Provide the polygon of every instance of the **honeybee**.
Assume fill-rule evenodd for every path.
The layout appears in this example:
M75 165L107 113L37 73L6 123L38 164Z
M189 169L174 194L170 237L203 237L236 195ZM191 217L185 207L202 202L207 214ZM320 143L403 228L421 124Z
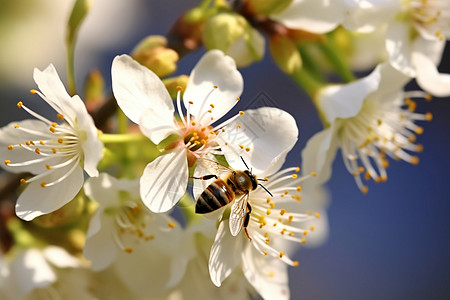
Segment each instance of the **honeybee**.
M243 227L248 240L252 241L247 230L252 209L248 201L250 191L255 190L259 185L272 196L272 194L263 186L259 183L257 178L248 167L242 157L241 158L248 170L236 170L230 167L227 167L215 161L204 158L198 159L198 164L211 171L220 175L211 174L200 177L192 177L193 179L208 180L213 178L217 179L207 186L205 190L201 193L196 202L195 212L201 214L210 213L226 205L235 200L230 211L229 225L230 231L233 236L237 236Z

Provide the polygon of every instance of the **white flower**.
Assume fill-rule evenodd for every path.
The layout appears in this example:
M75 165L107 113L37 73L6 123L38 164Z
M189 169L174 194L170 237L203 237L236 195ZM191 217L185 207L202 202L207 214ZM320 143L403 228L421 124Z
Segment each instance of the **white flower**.
M244 275L250 283L264 299L289 299L289 292L286 265L297 266L298 262L293 260L289 257L295 248L293 244L305 243L308 232L316 230L314 225L305 226L305 222L314 218L320 218L320 213L307 211L304 213L301 205L302 197L300 192L302 188L301 183L305 178L311 176L298 177L299 168L289 168L268 176L264 186L273 196L264 189L259 187L255 190L250 192L248 200L251 209L249 222L247 228L243 228L240 233L235 237L231 235L225 211L224 219L220 224L210 255L209 268L211 279L215 285L220 286L222 281L229 276L237 266L241 265ZM248 233L248 238L245 233L246 229ZM263 172L259 177L265 176Z
M362 1L352 0L347 3L351 3L347 8L346 17L342 25L348 29L366 32L375 30L383 24L387 24L386 45L389 61L393 67L410 77L415 77L422 88L433 95L442 97L450 95L450 75L439 73L436 67L440 62L445 44L445 40L450 38L450 2L443 0L424 1L420 0L408 0L404 1L396 0L366 0Z
M83 168L89 176L98 176L97 165L102 156L103 145L97 137L97 130L81 99L77 96L69 97L54 67L50 65L45 71L34 70L34 78L40 90L31 90L31 94L37 94L51 106L57 113L58 122L54 122L35 112L20 102L16 105L38 119L36 120L26 120L9 124L0 130L0 155L4 161L4 169L13 172L29 172L36 175L20 182L28 185L17 201L16 208L16 215L25 220L31 220L35 217L55 211L74 198L81 188L84 180L83 175Z
M273 19L283 24L289 28L303 30L315 33L324 33L329 32L336 28L342 21L344 17L345 7L342 0L293 0L291 4L286 9L279 13L269 16Z
M157 212L165 212L172 208L186 191L188 179L188 167L193 166L197 158L216 151L217 146L214 142L218 129L224 126L226 122L213 127L212 124L223 116L236 104L243 89L243 80L233 60L218 50L213 50L206 53L191 72L188 84L183 96L184 105L187 109L185 117L181 107L180 91L177 98L177 113L181 116L181 121L177 121L174 116L175 110L172 100L160 79L151 71L140 65L128 56L124 55L116 57L112 66L112 82L114 94L120 107L131 120L139 125L142 132L156 144L171 135L176 135L177 139L169 148L170 152L160 156L146 166L140 181L140 189L141 197L150 210Z
M98 202L99 206L90 223L86 237L86 242L83 252L85 257L91 260L93 271L102 270L111 265L118 270L118 274L126 285L142 294L149 293L156 295L165 291L176 283L182 278L187 262L191 255L188 242L184 243L183 230L178 222L164 214L155 214L149 211L142 203L139 197L138 181L119 180L103 173L97 178L91 178L86 182L85 191L90 198ZM178 250L183 248L182 253Z
M416 91L404 92L403 87L409 79L391 67L387 64L382 64L366 77L351 83L343 85L333 85L325 88L318 93L318 102L326 119L330 123L329 127L318 133L309 140L302 154L304 166L309 170L317 170L321 182L327 181L331 174L331 166L338 148L340 148L346 168L355 178L357 185L365 194L369 188L363 183L361 174L367 180L371 178L378 182L387 180L387 174L386 169L389 164L387 156L414 164L418 164L419 158L408 152L420 152L423 147L414 143L416 139L416 134L421 134L423 129L414 123L419 120L431 120L433 116L429 113L423 114L415 113L416 104L411 98L422 97L429 98L425 93Z

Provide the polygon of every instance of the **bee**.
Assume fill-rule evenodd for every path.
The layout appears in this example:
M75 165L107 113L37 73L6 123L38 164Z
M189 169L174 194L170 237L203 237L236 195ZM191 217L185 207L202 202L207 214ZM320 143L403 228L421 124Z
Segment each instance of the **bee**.
M263 186L259 183L257 178L248 167L242 157L241 158L248 170L236 170L230 167L227 167L215 161L203 158L198 160L198 163L203 165L207 169L219 173L219 176L215 174L211 174L200 177L191 177L194 179L207 180L215 178L215 181L208 185L205 190L201 193L196 202L195 212L199 214L203 214L212 212L227 205L235 199L230 211L229 225L230 231L233 236L237 236L243 227L248 240L252 240L249 235L247 229L249 222L252 209L248 201L250 191L255 190L259 185L272 196L272 194Z

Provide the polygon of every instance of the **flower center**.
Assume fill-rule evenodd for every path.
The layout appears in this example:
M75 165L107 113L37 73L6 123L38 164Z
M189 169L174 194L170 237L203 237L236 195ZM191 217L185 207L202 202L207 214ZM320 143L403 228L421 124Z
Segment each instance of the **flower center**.
M449 30L450 30L450 2L447 0L411 0L410 3L411 10L410 11L411 16L419 32L423 35L433 37L433 36L437 37L441 40L445 40Z
M387 155L397 160L401 159L412 164L418 164L419 160L417 156L410 155L408 152L422 152L423 146L419 144L414 144L416 140L416 134L423 134L423 128L413 123L418 120L426 120L430 121L432 117L431 113L421 114L415 113L416 103L407 96L414 97L428 97L420 92L408 92L404 101L387 102L381 103L370 98L365 101L363 107L358 115L343 121L339 134L344 162L348 171L353 174L358 186L363 193L368 192L368 187L363 184L360 175L363 174L366 180L373 179L377 182L387 181L387 176L386 169L389 165Z

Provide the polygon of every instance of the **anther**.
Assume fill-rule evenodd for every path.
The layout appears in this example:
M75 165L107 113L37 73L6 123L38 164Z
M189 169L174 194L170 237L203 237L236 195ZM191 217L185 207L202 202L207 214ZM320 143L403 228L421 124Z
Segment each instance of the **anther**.
M268 255L267 251L263 250L265 251L261 252L265 255Z
M58 138L57 142L58 140L58 143L62 144L63 143L63 139L62 138Z
M431 112L427 112L425 115L425 119L428 121L431 121L433 118L433 116Z
M297 192L300 192L302 188L301 186L297 186L297 189L296 187Z
M297 261L293 261L293 266L295 267L299 266L299 262Z
M16 124L15 123L14 128L19 128L19 125Z
M412 158L411 156L411 164L415 165L419 164L419 158L417 156L413 156Z
M317 212L314 214L316 218L320 218L320 214Z
M63 120L64 120L64 116L63 115L58 113L57 116L58 119Z
M361 191L363 194L367 194L369 189L368 188L367 186L363 186L361 190Z
M40 154L41 154L40 150L41 149L37 148L35 149L35 153Z
M216 89L219 87L216 85L213 86L215 90Z
M23 104L22 100L21 102L20 100L17 104L17 106L20 110L22 108Z
M47 184L46 182L41 182L41 184L40 184L42 188L45 188Z
M42 145L45 145L45 142L41 140L38 142Z
M46 167L49 171L51 168L52 167L48 164L46 164Z
M4 161L5 165L7 165L11 163L11 161L10 160L6 160Z
M13 145L9 145L8 148L8 150L13 150Z
M244 146L243 145L239 145L240 148L243 149L244 149Z
M251 150L250 147L248 147L244 150L247 152L249 152Z
M292 174L292 176L291 174L292 178L296 179L298 176L297 174Z
M281 259L284 255L284 252L282 251L281 250L279 255Z
M240 101L240 97L237 97L236 100L239 101Z
M183 88L181 86L177 86L176 89L179 91L183 91Z
M133 251L133 249L131 248L124 248L124 250L126 253L130 253L130 255Z
M30 92L32 94L36 94L37 92L37 90L33 89L31 89Z
M419 135L423 134L424 130L423 127L418 127L415 129L415 133Z
M192 101L188 101L189 104L193 105L195 103Z
M306 243L306 238L302 237L300 240L301 243Z
M53 133L57 132L56 131L55 128L51 126L50 128L49 126L49 130Z
M243 111L239 111L239 115L244 115L244 112Z
M311 225L310 228L311 231L314 231L315 230L315 226L313 225Z
M51 127L56 127L58 124L59 123L53 122L51 125Z
M280 215L284 215L287 211L285 209L281 209L280 211Z
M20 183L23 184L27 184L27 181L26 180L22 178L21 180L20 178Z
M305 230L303 233L305 236L308 235L309 231L308 233L308 230Z
M300 170L300 167L296 167L295 171L297 174Z
M311 172L310 175L314 177L318 176L317 175L317 173L315 172Z
M212 109L213 108L215 107L214 104L211 103L210 105Z
M54 148L51 149L53 154L56 154L57 150Z
M174 228L175 226L176 225L172 222L168 222L168 226L171 228Z

